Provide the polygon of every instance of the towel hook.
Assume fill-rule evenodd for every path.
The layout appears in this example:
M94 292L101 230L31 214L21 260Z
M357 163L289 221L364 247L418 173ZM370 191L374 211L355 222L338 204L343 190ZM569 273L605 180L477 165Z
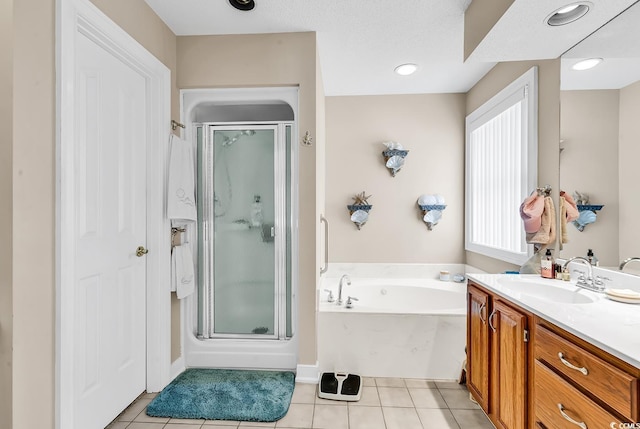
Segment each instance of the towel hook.
M186 128L185 125L182 124L174 120L171 120L171 126L172 130L176 130L179 126L180 127L184 129Z

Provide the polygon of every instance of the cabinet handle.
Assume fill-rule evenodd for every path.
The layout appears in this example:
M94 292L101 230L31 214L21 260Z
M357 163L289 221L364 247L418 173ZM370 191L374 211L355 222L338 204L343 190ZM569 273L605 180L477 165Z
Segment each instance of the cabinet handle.
M483 318L483 312L486 307L486 303L484 302L483 302L480 307L479 310L479 317L483 324L486 324L486 320L487 319Z
M570 368L580 372L584 375L587 376L588 374L588 370L584 367L578 367L572 364L564 358L564 356L562 352L558 352L558 356L561 362L566 366Z
M564 419L565 418L568 421L582 428L583 429L587 429L587 425L583 422L579 422L573 419L568 415L564 412L564 408L562 404L558 403L557 405L560 413Z
M494 326L492 322L492 319L493 317L496 313L497 312L495 308L494 308L490 315L488 319L490 328L494 331L492 332L496 332L496 328Z

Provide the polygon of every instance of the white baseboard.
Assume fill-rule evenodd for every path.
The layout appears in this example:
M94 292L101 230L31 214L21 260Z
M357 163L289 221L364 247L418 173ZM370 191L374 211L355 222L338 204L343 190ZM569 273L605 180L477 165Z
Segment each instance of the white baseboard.
M314 365L304 365L298 364L296 372L296 382L299 383L313 384L317 384L319 379L319 366L317 361Z
M177 359L171 364L170 373L170 381L174 380L178 375L185 371L185 368L186 370L184 358L185 357L181 356Z

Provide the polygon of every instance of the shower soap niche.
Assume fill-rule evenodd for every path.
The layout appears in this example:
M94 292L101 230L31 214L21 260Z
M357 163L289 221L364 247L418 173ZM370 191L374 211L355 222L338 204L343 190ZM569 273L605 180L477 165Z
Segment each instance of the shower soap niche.
M328 372L322 374L318 389L318 395L320 398L333 400L348 401L359 401L361 396L361 388L362 384L360 375L344 373L338 373Z

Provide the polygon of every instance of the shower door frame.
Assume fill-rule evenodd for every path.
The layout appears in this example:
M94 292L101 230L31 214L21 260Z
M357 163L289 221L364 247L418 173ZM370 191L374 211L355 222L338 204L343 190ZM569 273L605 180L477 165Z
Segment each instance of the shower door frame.
M291 234L291 271L296 266L294 249L295 213L295 182L293 178L295 157L293 137L295 128L294 121L244 121L242 122L215 122L193 123L194 135L197 136L197 129L202 126L202 159L198 159L198 177L201 170L206 177L211 177L211 182L206 181L204 189L198 191L198 197L204 201L204 211L215 205L214 199L215 181L213 176L216 162L215 131L273 130L274 172L274 265L274 331L271 335L257 334L215 333L215 238L216 222L215 213L205 212L202 234L198 225L198 281L197 337L206 340L228 339L261 340L288 340L287 329L287 227ZM290 320L291 338L294 334L295 306L294 278L291 274ZM287 219L287 170L290 175L290 217ZM289 128L290 147L287 155L286 129ZM287 157L291 164L287 169ZM207 267L202 266L203 260ZM199 156L201 150L197 148Z

